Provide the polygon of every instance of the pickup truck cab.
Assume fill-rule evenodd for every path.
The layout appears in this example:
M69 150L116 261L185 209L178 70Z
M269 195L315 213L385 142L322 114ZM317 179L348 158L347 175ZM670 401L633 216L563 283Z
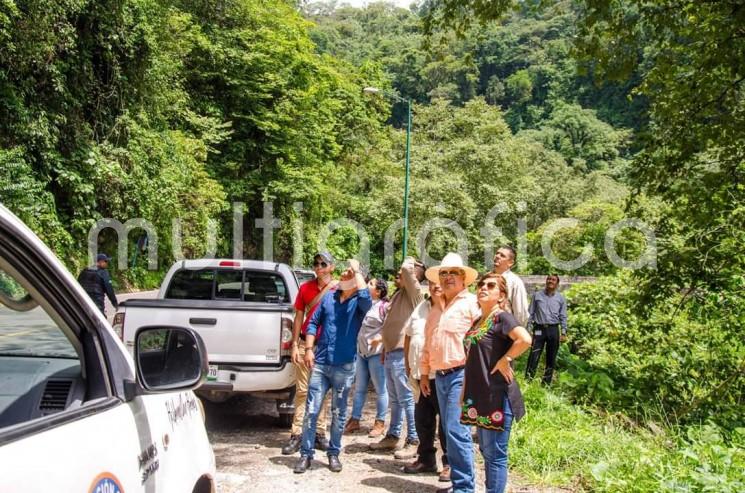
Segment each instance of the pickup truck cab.
M276 401L281 423L286 426L290 425L294 409L292 402L295 385L295 371L290 359L290 344L292 335L293 303L298 291L297 279L291 268L285 264L253 260L199 259L176 262L168 272L158 294L158 299L132 299L122 302L114 318L114 329L121 333L126 346L131 350L135 349L134 335L140 327L151 324L186 326L199 333L205 342L209 361L209 380L197 391L198 395L212 402L222 402L236 395L248 394Z
M214 493L215 462L199 404L192 390L205 380L207 371L206 352L200 336L189 328L148 324L134 334L133 359L96 306L50 250L12 213L0 204L0 465L0 492L132 492Z

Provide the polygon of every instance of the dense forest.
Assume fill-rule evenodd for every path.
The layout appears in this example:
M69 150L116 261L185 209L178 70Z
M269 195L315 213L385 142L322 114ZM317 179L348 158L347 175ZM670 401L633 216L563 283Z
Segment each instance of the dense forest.
M130 268L113 272L119 288L156 286L175 257L233 256L235 202L243 213L244 234L238 242L246 259L266 255L261 229L255 227L269 201L280 223L271 246L274 259L305 265L329 221L342 221L329 240L331 252L342 258L358 253L361 241L352 226L361 224L369 234L371 271L388 276L394 271L383 260L385 236L403 210L406 104L362 91L372 86L412 102L410 242L436 259L459 246L451 229L436 228L419 238L432 225L455 221L467 240L470 263L483 270L495 244L507 241L521 249L520 273L565 273L600 276L598 282L569 289L571 344L561 346L561 378L553 392L527 386L529 415L516 431L513 466L531 481L593 491L743 491L745 485L745 150L745 9L738 1L434 0L406 9L379 2L360 9L329 3L297 3L280 0L72 0L0 0L0 200L34 229L75 272L87 261L88 232L101 219L146 219L157 233L158 270L148 270L137 245L144 231L134 228L129 237ZM655 263L639 270L621 269L603 252L608 230L625 217L640 219L655 233ZM621 258L632 263L651 245L637 228L622 228L614 243ZM551 230L558 259L574 259L590 244L594 253L578 270L547 262L542 238ZM116 254L116 236L108 229L99 236L99 248ZM552 231L558 218L575 219L571 225ZM396 251L401 252L401 233L393 227ZM210 230L218 234L213 250L206 240Z

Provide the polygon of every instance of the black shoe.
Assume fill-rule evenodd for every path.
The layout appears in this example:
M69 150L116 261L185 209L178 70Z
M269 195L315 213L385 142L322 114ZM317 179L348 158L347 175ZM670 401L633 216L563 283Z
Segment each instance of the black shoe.
M301 435L291 435L288 444L282 448L281 453L284 455L292 455L299 451L301 444Z
M330 471L335 472L341 472L342 468L342 465L338 457L339 456L330 456L328 457L329 463L329 467Z
M293 472L297 474L301 474L306 472L306 470L311 469L311 458L306 456L301 456L294 468Z
M454 491L452 487L446 487L448 488L444 488L438 489L437 488L436 493L453 493L453 491Z
M327 451L329 447L329 441L325 436L321 435L316 435L314 447L316 450L323 451Z

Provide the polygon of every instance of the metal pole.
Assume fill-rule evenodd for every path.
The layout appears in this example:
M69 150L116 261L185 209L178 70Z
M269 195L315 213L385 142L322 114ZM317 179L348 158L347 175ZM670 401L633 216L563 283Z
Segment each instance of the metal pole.
M405 167L405 179L404 202L403 233L403 257L402 262L406 258L407 252L408 237L409 187L410 163L410 145L412 117L411 112L411 99L407 99L407 104L407 123L406 144Z

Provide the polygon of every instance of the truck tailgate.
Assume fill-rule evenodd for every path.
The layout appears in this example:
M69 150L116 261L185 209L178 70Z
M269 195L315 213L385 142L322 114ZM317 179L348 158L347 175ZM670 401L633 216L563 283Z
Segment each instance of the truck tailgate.
M146 300L132 299L121 303L125 307L124 340L130 343L134 338L134 332L140 327L148 325L190 327L199 333L205 342L211 364L226 363L266 365L279 365L281 361L282 316L290 317L292 313L292 307L287 304L273 304L207 300Z

